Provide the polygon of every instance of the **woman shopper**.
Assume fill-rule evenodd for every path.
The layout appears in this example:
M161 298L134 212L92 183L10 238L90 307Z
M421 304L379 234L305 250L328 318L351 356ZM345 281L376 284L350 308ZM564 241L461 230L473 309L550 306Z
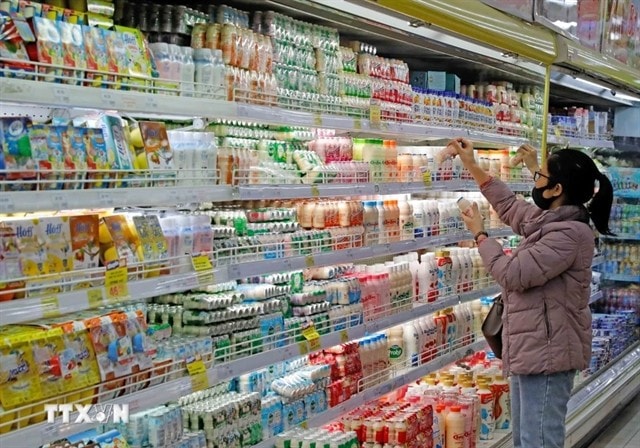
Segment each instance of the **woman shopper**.
M538 166L536 150L526 145L521 148L525 165L534 174L535 186L532 192L534 205L520 199L501 181L488 175L476 162L472 142L458 138L450 143L502 221L524 238L510 256L505 255L501 243L487 236L477 204L473 204L472 213L462 217L478 244L479 252L488 271L503 290L503 360L505 372L511 376L511 399L514 448L564 448L566 413L576 371L589 367L591 352L591 316L589 306L591 271L594 249L594 234L589 225L590 217L599 233L610 234L608 222L613 196L612 185L586 154L567 148L551 155L542 167ZM595 195L596 180L599 187Z

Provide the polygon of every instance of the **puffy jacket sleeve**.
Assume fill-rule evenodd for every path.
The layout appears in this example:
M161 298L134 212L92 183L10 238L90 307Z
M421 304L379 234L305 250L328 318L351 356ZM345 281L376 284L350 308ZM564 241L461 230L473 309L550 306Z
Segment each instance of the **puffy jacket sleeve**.
M505 183L496 178L493 178L481 187L481 191L504 223L511 227L516 234L523 235L522 229L523 225L541 215L544 211L533 204L523 200L518 199Z
M504 254L501 244L494 239L487 239L479 247L479 252L487 269L499 285L506 290L515 291L522 291L534 287L540 286L567 270L574 262L579 251L580 239L578 232L566 229L551 231L542 236L537 242L530 247L517 251L511 256Z

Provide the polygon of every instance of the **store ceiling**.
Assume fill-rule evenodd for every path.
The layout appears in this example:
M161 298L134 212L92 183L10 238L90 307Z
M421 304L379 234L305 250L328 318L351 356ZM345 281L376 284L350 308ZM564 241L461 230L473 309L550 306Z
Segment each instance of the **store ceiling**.
M274 10L295 18L326 26L338 28L342 39L346 42L353 40L359 40L375 46L379 55L401 59L407 62L412 70L442 70L457 74L461 79L462 84L484 81L506 80L518 85L542 85L544 80L541 76L519 67L494 59L469 52L393 28L381 23L363 19L305 0L230 0L228 4L244 11L265 10ZM596 96L590 96L567 87L552 85L552 105L556 107L593 105L605 109L620 105Z

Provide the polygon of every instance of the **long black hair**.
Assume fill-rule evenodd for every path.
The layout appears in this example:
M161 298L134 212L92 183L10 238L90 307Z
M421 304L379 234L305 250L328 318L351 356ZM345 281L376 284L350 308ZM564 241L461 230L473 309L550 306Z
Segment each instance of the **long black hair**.
M613 200L613 187L606 175L600 172L593 160L583 152L572 149L563 149L551 154L547 161L547 168L552 180L562 185L565 199L563 205L577 205L581 206L589 202L587 209L596 228L601 234L612 235L609 226L609 218ZM599 185L596 193L596 180Z

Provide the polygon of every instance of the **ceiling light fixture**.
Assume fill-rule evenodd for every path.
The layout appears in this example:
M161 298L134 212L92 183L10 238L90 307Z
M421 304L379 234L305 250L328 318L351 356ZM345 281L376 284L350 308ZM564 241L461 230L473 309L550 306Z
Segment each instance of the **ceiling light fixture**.
M635 95L618 91L613 87L582 77L578 74L567 74L559 72L552 72L551 81L556 84L599 97L608 101L614 102L622 105L633 106L640 104L640 96Z

